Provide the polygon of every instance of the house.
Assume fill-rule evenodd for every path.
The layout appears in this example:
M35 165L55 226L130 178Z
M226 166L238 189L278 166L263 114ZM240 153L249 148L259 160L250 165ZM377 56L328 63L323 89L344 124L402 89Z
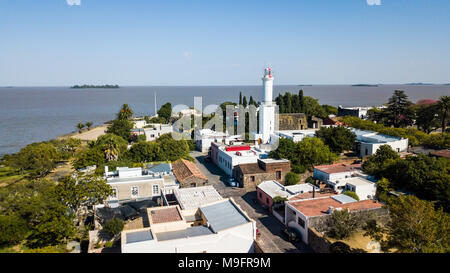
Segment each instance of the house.
M361 157L369 156L376 153L380 146L385 145L389 145L392 149L398 153L406 152L408 148L408 138L403 138L385 135L375 132L356 129L350 127L350 130L356 134L356 150L359 154L360 158Z
M172 125L168 124L163 124L151 123L146 125L146 126L143 130L147 141L153 141L165 134L173 133L172 132L173 130Z
M108 166L105 166L105 174L106 182L112 187L113 193L107 200L107 204L112 207L116 207L121 204L132 201L139 201L151 199L154 200L158 199L161 195L161 191L172 191L180 186L176 182L173 176L169 175L156 174L141 168L118 167L116 171L108 172Z
M348 165L342 164L333 164L329 165L322 165L314 166L313 173L313 179L330 184L334 190L341 190L345 188L345 184L340 184L338 181L354 176L360 173L361 168L361 164L352 164Z
M317 130L318 129L309 129L307 130L293 130L275 131L273 135L271 135L271 140L272 142L276 140L277 139L283 138L291 140L295 142L299 142L303 140L304 138L309 137L314 137Z
M326 219L336 210L348 210L353 213L364 213L375 212L382 213L382 205L376 201L372 200L357 201L349 196L343 195L334 195L330 196L309 199L291 200L285 202L285 225L298 230L304 243L309 244L309 233L311 228L319 229L321 227L326 223Z
M337 117L334 115L330 115L323 120L323 125L326 126L342 126L344 125L343 122L339 121Z
M344 191L347 190L355 192L359 198L359 200L363 200L374 199L374 198L376 194L376 183L373 182L361 177L351 177L353 178L348 178L343 180L343 181L346 185Z
M358 117L362 119L366 119L368 110L372 108L373 107L346 107L338 106L338 115L339 117L344 116L353 116Z
M290 186L285 186L274 180L269 180L263 182L259 184L256 191L257 195L258 202L263 206L268 208L270 212L272 212L273 200L276 197L283 197L287 199L298 194L306 193L311 192L315 189L315 190L319 191L319 188L309 183L292 185Z
M207 177L203 174L193 162L188 161L184 159L182 159L172 163L172 167L175 177L179 183L181 187L194 187L206 185L208 181Z
M257 159L257 163L253 163L241 164L237 165L234 173L234 177L240 184L240 186L246 188L258 185L259 184L264 181L271 180L275 180L283 184L286 173L290 171L291 169L290 161L285 159L278 160L272 159Z
M204 205L218 201L223 200L222 196L221 196L213 186L201 186L203 187L189 188L182 188L174 190L174 194L178 204L184 210L194 210Z
M263 158L267 158L268 154L264 151L249 145L227 145L219 143L212 143L211 148L210 156L211 160L229 176L232 178L235 167L240 164L257 163L258 159Z
M121 234L121 249L122 253L250 253L254 252L254 244L256 237L256 225L255 221L248 217L244 211L230 198L201 206L195 212L181 210L179 206L169 206L156 209L150 209L148 214L150 225L146 228L131 230L124 230ZM201 224L197 225L187 222L186 217L192 217L193 212L200 220Z
M308 121L307 116L303 113L286 113L284 114L278 114L279 124L279 130L304 130L308 129Z
M233 136L229 136L227 132L222 132L214 131L210 129L204 129L200 130L196 130L195 133L195 141L196 149L201 152L205 153L209 151L211 147L211 143L216 142L224 143L225 144L230 145L234 143L235 142L239 142L242 138L241 136L237 135Z

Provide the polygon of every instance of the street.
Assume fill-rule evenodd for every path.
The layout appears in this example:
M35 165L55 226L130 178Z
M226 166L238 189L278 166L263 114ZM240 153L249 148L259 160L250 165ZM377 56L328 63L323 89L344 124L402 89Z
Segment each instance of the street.
M284 226L273 216L267 210L262 208L255 200L257 200L256 193L255 191L249 192L241 188L234 188L227 185L226 182L227 177L220 168L217 167L214 163L205 161L206 154L195 151L189 153L196 161L197 166L204 174L208 179L209 183L225 198L232 197L241 208L247 213L249 217L256 221L256 225L260 233L258 240L258 243L265 253L309 253L312 251L302 242L298 242L294 243L290 242L283 236L281 231Z

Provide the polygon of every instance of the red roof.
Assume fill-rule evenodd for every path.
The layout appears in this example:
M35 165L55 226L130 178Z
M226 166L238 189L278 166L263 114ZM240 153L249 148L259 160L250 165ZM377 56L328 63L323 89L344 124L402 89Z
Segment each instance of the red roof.
M245 146L229 146L225 148L227 152L228 151L246 151L251 149L251 147L247 145L243 145Z
M165 223L172 222L181 221L182 219L177 207L172 207L168 208L151 210L151 215L150 215L153 224Z
M352 170L353 169L359 169L361 168L361 164L346 165L342 164L334 164L330 165L323 165L315 166L314 168L319 170L328 174L339 173L344 172L348 172Z
M310 217L314 216L327 215L329 207L347 209L347 208L351 211L355 211L369 209L381 208L383 205L373 200L367 200L350 203L343 204L337 201L330 197L326 198L314 199L310 200L295 202L291 202L290 204L306 216Z

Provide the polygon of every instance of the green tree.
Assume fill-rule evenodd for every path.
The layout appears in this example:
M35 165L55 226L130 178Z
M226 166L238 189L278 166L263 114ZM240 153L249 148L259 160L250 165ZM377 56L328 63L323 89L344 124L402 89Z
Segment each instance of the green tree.
M29 231L26 221L22 218L16 215L12 214L13 215L0 215L0 246L8 246L17 244L23 241L26 237Z
M433 203L421 200L414 196L410 195L389 199L387 207L390 213L390 221L386 227L378 232L372 232L372 234L378 235L382 232L387 233L387 238L381 242L382 248L386 251L394 251L402 253L446 253L450 252L450 218L448 214L439 209L435 209Z
M412 125L412 111L408 110L412 103L408 99L407 95L403 91L399 90L395 90L393 96L389 100L387 105L387 109L389 116L389 125L393 125L395 128L404 127L408 125Z
M299 90L299 113L304 113L305 109L305 105L304 94L303 90Z
M292 113L292 97L291 93L287 92L286 93L284 96L284 101L286 113Z
M446 128L448 123L450 108L450 96L442 96L439 101L438 104L438 109L439 107L441 114L440 112L441 122L442 132L446 132Z
M113 218L105 223L102 230L108 234L112 237L117 236L123 229L124 225L123 221L117 218Z
M88 131L90 130L93 124L93 122L86 122L85 126L87 127Z
M101 136L95 141L90 143L91 148L97 148L103 151L106 161L117 161L122 154L127 150L128 142L120 136L114 134L108 133Z
M441 133L437 134L432 134L424 141L423 145L430 148L439 149L450 149L450 133Z
M56 167L56 163L59 159L59 154L56 149L52 144L48 143L40 142L42 143L36 143L30 144L23 148L16 154L10 156L8 160L8 164L13 168L15 168L22 172L28 171L30 176L35 177L41 177L46 175L52 171Z
M117 115L117 119L122 120L129 120L131 119L133 115L133 111L132 110L128 105L129 104L123 104L120 110Z
M290 186L288 185L293 185L297 184L300 180L300 179L299 175L293 172L288 172L285 176L285 185Z
M345 239L350 237L361 225L361 221L356 214L351 213L347 210L334 210L331 215L332 215L329 220L328 227L328 231L325 233L332 238L339 239Z
M304 96L303 102L304 108L303 107L303 112L306 116L310 117L314 116L316 117L323 118L327 117L327 115L323 107L319 104L318 100L308 96Z
M117 119L112 122L112 124L108 127L107 132L107 133L112 134L114 134L121 137L126 140L130 140L129 139L131 135L131 130L133 127L133 123L126 119Z
M337 115L338 113L338 109L336 107L329 105L322 105L322 107L325 112L326 116L331 115Z
M81 135L82 132L82 129L86 126L84 124L80 122L80 123L77 124L76 127Z
M73 167L76 169L80 169L86 167L95 165L97 166L104 165L106 162L105 153L98 147L94 147L96 148L92 148L85 150L84 150L77 154L77 155L73 162Z
M243 100L243 101L242 105L245 109L247 106L248 105L246 95L245 97L244 95Z
M181 158L187 158L189 155L189 146L185 140L174 140L170 134L165 134L157 139L156 143L158 144L160 153L158 154L159 161L175 161Z
M418 105L413 108L415 112L416 116L416 124L418 128L428 134L435 130L440 126L438 118L438 113L437 104L432 104L430 105Z
M172 104L169 102L168 102L161 106L157 113L159 117L164 118L165 122L169 122L170 119L172 115Z
M127 155L129 159L133 161L134 162L138 162L142 163L156 161L160 159L161 158L160 156L161 152L158 144L153 142L139 142L131 146L131 147Z
M240 92L239 95L239 105L242 105L242 92Z
M352 191L348 191L348 190L343 193L343 194L348 196L358 201L360 200L358 194L357 196L356 192Z
M396 161L400 159L399 155L394 151L392 149L389 145L381 145L374 155L369 156L362 166L363 171L371 175L373 175L379 178L383 177L386 173L389 167L396 163Z
M350 150L353 146L356 140L356 135L350 130L344 127L331 127L329 128L323 127L318 131L317 131L315 135L323 140L326 145L330 147L331 151L335 153L342 153L343 151Z
M285 109L284 100L282 94L279 94L276 99L276 103L279 107L279 112L280 114L285 113L286 110Z

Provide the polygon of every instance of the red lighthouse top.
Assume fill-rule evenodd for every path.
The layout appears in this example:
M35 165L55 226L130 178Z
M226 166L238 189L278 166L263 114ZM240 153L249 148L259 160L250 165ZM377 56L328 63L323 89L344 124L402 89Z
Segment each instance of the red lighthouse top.
M267 77L272 78L272 71L270 67L266 67L268 68L265 68L264 76L269 76Z

